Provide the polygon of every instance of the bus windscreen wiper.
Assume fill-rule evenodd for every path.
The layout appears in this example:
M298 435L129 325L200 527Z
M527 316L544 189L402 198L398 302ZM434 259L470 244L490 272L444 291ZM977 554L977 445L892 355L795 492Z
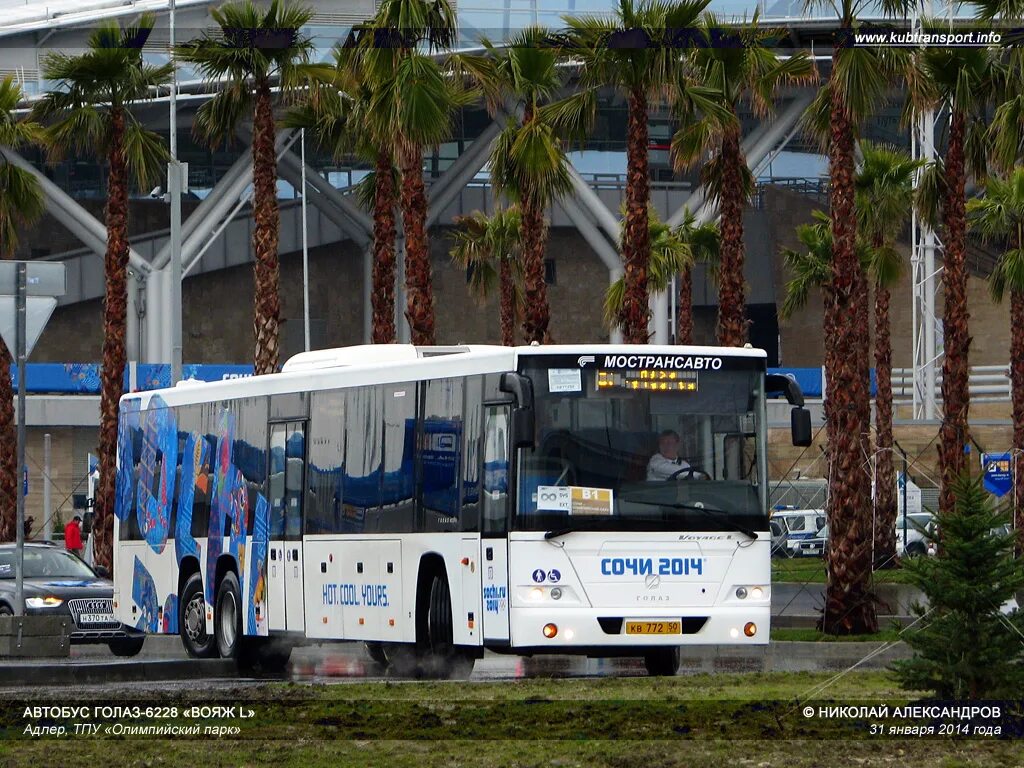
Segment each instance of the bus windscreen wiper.
M700 502L692 504L673 502L659 502L636 500L630 500L630 503L645 505L667 507L674 509L694 510L702 512L713 518L721 521L733 530L744 534L752 540L757 540L758 536L756 532L731 520L727 511L714 507L709 507Z

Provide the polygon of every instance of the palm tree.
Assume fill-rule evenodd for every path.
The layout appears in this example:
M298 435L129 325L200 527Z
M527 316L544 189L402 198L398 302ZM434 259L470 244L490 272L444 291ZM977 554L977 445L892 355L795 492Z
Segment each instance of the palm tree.
M454 244L450 252L452 260L461 268L469 271L469 288L483 303L497 282L500 298L500 316L502 345L514 347L516 319L522 312L524 304L520 230L521 218L518 208L514 207L500 209L490 216L479 211L455 218L456 228L452 234Z
M830 182L831 275L825 310L825 362L828 396L824 405L830 467L827 512L830 540L826 558L828 577L821 628L830 634L863 634L877 630L875 603L871 593L870 480L862 458L870 454L869 323L867 275L859 258L854 184L855 172L854 151L857 128L882 101L900 56L894 51L851 46L838 34L835 40L829 78L808 109L807 125L828 151ZM808 9L833 9L840 29L855 29L859 12L870 3L866 0L804 0ZM898 0L887 0L884 9L891 13L907 4Z
M646 343L648 336L648 292L650 247L648 219L649 188L648 157L648 112L652 100L660 100L668 89L687 81L679 75L684 63L679 47L664 42L666 32L693 28L710 0L618 0L612 16L566 16L569 43L565 54L581 63L579 92L567 99L562 114L574 113L572 122L581 123L580 115L594 116L597 89L609 86L624 94L628 103L626 209L623 243L623 256L625 264L625 293L623 305L625 343ZM706 100L707 93L695 88L689 96L707 110L716 111L715 105Z
M18 246L20 232L39 218L44 211L44 198L37 179L31 174L8 162L0 154L0 258L11 259ZM16 532L16 509L18 488L17 439L15 425L11 371L11 355L5 343L0 339L0 473L0 542L14 540ZM12 76L6 76L0 83L0 146L15 149L23 145L43 143L45 137L41 125L29 119L17 118L14 112L23 97L21 89Z
M273 0L265 11L251 0L241 0L210 10L211 15L219 30L206 33L176 48L176 56L187 62L212 85L217 84L218 93L198 109L193 129L195 134L210 145L219 145L232 138L243 117L251 116L253 123L253 241L255 286L254 297L254 370L256 375L271 373L278 369L280 317L278 239L279 221L275 140L274 94L272 89L276 81L279 98L290 95L309 75L303 68L313 49L312 41L298 32L312 17L312 10L287 6L279 0Z
M523 332L527 342L548 343L550 314L544 275L544 260L548 237L548 228L545 213L547 206L570 190L569 162L555 128L547 102L564 83L558 69L556 51L542 43L549 36L544 28L530 27L513 36L503 50L497 50L485 39L484 44L491 54L492 67L478 76L493 110L508 109L512 111L492 150L490 161L491 179L497 194L503 194L516 201L520 214L520 246L523 260L524 288Z
M695 258L693 243L661 220L653 206L648 214L649 240L651 247L649 266L649 287L655 291L664 291L670 286L673 276L684 272L688 281ZM627 289L624 275L607 287L604 309L605 322L611 327L622 326L625 322L624 306ZM692 313L692 299L686 308L687 314ZM692 228L687 232L691 233L696 229ZM683 312L682 305L679 312Z
M986 162L985 109L998 84L998 63L991 52L983 48L923 48L916 56L909 77L911 95L918 108L949 109L950 117L947 148L943 160L929 170L933 180L928 186L941 192L939 205L943 235L944 257L942 280L944 295L943 321L944 343L942 382L943 415L940 430L939 464L941 477L940 511L951 514L955 504L953 485L966 466L964 447L969 441L968 415L969 405L969 357L970 339L968 325L966 247L966 182L969 175L984 176ZM926 217L935 219L936 195L925 197Z
M97 562L111 568L113 513L118 410L126 361L127 269L129 256L128 223L129 173L138 187L147 189L163 172L168 155L159 135L145 129L131 111L132 105L151 98L159 87L170 81L173 64L154 66L144 62L142 48L154 24L153 16L145 13L134 26L120 28L116 21L104 22L91 33L84 54L50 53L43 61L43 78L58 85L36 104L32 116L41 121L53 121L48 127L46 141L51 159L57 159L70 149L80 153L91 153L108 163L108 185L105 218L107 237L105 264L104 334L101 391L101 420L98 451L100 469L94 523Z
M689 245L694 264L701 263L706 265L711 275L717 280L720 257L720 231L717 223L708 223L698 224L696 218L692 212L686 209L684 219L675 232L676 236ZM678 291L676 343L682 345L693 344L692 275L692 265L678 273Z
M455 109L471 102L474 96L445 63L428 54L452 47L456 32L456 19L453 7L447 0L384 0L373 21L351 45L359 49L358 59L372 85L370 109L389 129L401 176L400 204L404 229L407 303L405 312L414 344L429 345L435 343L435 321L429 243L426 226L427 202L423 177L423 148L437 145L449 135L452 114ZM382 45L381 36L389 36Z
M904 260L892 245L906 224L913 202L913 176L921 165L900 150L862 141L860 145L863 159L855 180L858 229L871 247L869 274L875 291L874 313L876 381L874 535L874 560L876 567L891 567L896 561L895 523L897 515L896 487L893 457L892 353L889 316L890 292L903 274Z
M781 59L777 56L776 42L783 33L761 26L758 12L751 21L737 30L733 38L716 45L696 47L692 53L692 77L701 85L716 93L724 111L725 120L708 117L703 120L690 120L673 136L672 147L677 170L686 170L712 150L713 156L703 164L702 177L713 198L718 200L721 219L721 260L719 270L719 298L718 343L723 346L741 346L747 341L747 324L745 316L743 211L753 188L753 179L741 149L741 128L737 113L741 104L749 102L756 116L763 118L772 113L774 98L782 85L808 81L816 76L812 61L805 50ZM711 12L705 14L702 24L705 36L710 40L725 25Z
M285 127L309 129L336 159L354 155L373 164L374 169L358 183L356 198L373 216L373 256L371 302L372 323L371 340L374 344L394 343L396 339L395 314L397 177L394 158L390 145L390 129L370 107L373 97L373 84L361 62L360 47L339 46L334 49L334 67L323 76L315 77L305 100L286 115L284 122Z
M967 203L967 212L974 227L987 238L1005 238L1007 247L989 279L991 295L997 301L1002 301L1006 293L1010 293L1010 324L1011 328L1010 365L1014 456L1020 463L1024 449L1024 167L1016 167L1007 178L990 177L986 182L984 198L973 199ZM1014 523L1018 536L1018 552L1024 549L1024 463L1014 469Z

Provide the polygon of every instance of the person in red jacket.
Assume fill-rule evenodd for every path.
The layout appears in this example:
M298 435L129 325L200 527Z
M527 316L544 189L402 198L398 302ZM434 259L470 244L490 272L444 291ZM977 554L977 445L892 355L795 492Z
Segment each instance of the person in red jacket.
M68 551L81 557L83 550L83 546L80 526L82 519L77 513L65 527L65 546Z

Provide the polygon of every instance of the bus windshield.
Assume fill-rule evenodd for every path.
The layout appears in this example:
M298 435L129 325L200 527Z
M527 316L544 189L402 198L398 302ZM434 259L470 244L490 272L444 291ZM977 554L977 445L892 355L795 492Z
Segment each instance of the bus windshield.
M588 530L755 531L768 531L763 359L738 357L692 358L683 355L630 357L598 355L594 362L539 355L524 358L520 369L533 383L537 430L535 447L518 451L518 503L516 529L553 532Z

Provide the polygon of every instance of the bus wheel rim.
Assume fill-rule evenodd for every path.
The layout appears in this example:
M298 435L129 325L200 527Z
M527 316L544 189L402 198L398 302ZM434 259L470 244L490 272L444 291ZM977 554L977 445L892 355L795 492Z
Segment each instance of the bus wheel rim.
M187 605L185 619L185 627L188 638L194 643L201 643L206 638L205 624L202 605L203 601L201 595L195 595Z

